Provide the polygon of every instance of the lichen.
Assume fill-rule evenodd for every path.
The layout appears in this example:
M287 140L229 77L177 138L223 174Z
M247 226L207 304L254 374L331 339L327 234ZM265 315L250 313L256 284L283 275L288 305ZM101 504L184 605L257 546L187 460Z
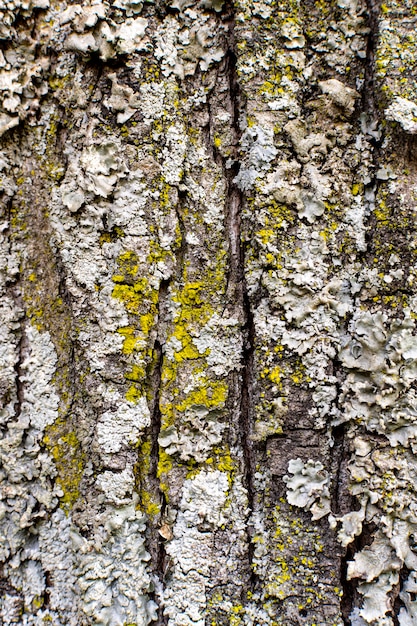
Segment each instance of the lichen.
M283 479L287 486L287 499L289 503L298 507L312 511L312 520L319 519L330 512L330 492L329 490L330 482L328 474L324 469L322 463L309 460L305 463L300 459L289 461L288 470L293 476L285 475Z

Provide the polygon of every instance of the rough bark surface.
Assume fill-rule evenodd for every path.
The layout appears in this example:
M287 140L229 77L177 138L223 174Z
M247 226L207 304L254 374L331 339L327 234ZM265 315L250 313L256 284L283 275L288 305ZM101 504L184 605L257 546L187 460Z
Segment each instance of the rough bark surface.
M283 0L90 0L80 3L51 0L0 0L0 191L0 339L0 488L0 624L71 626L244 626L412 626L417 624L417 225L417 9L412 0Z

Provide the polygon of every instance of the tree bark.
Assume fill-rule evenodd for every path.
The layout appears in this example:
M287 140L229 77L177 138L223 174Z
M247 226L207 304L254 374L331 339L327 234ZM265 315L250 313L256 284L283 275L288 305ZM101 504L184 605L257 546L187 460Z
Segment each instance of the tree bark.
M0 112L1 154L0 303L1 489L0 512L0 624L102 626L291 626L411 626L417 623L417 354L416 227L417 175L417 12L411 0L259 0L87 1L79 4L52 0L0 0Z

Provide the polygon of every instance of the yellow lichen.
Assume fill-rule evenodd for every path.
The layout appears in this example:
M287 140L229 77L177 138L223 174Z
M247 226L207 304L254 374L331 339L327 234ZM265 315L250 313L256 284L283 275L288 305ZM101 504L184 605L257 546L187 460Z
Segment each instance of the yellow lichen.
M84 469L85 459L75 431L66 432L67 427L65 421L60 417L55 423L47 427L43 442L50 452L55 462L58 472L57 481L63 492L60 500L64 510L69 511L79 496L79 488Z

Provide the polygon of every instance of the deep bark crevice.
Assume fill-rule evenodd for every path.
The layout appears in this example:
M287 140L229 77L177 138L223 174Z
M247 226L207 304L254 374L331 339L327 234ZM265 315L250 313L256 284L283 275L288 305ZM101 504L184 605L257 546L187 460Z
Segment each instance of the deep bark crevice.
M372 119L378 119L377 109L377 105L375 97L375 55L379 32L379 24L380 0L366 0L369 34L368 35L366 51L364 85L362 93L362 111L367 111Z
M151 385L153 396L151 410L151 422L149 436L150 443L149 468L149 479L152 495L160 507L160 511L148 525L147 548L152 557L151 562L156 585L163 582L165 577L167 556L165 550L165 542L159 530L166 511L167 503L165 494L161 488L158 476L159 448L159 438L161 427L160 395L163 364L163 346L165 339L160 323L163 308L167 299L170 280L161 280L159 291L158 304L158 317L157 336L154 343L153 352L153 371L151 377ZM163 607L160 605L156 626L166 626L167 619L163 614ZM157 588L149 596L157 602Z
M253 386L254 326L252 309L245 280L245 253L241 230L241 220L244 198L242 193L235 183L235 179L240 169L239 150L241 135L240 120L245 104L239 85L237 73L237 57L235 49L235 36L234 32L235 10L233 3L228 1L223 8L223 21L228 25L227 50L218 74L225 80L226 94L222 103L231 115L232 140L227 157L216 146L214 141L216 125L211 97L208 102L209 123L206 129L206 142L213 155L213 160L221 168L226 182L225 197L225 228L228 241L228 265L226 279L226 292L224 314L236 312L240 320L243 343L240 372L235 375L236 384L230 383L236 390L236 396L230 404L230 410L235 413L235 439L242 453L241 469L246 490L248 511L247 521L248 565L248 586L242 590L242 603L247 603L247 591L254 591L256 579L252 566L254 549L250 521L254 506L254 488L253 484L254 466L254 456L251 437L253 405L252 390Z
M253 392L252 394L254 379L254 353L255 329L252 311L245 283L244 282L243 293L243 300L246 323L246 334L245 338L246 344L243 351L242 389L240 413L241 442L245 467L245 484L247 492L249 515L247 528L248 542L248 556L250 571L250 582L251 590L254 590L256 582L256 576L252 566L254 555L254 546L250 523L250 517L254 511L255 493L254 482L255 462L251 437L253 418Z
M178 226L181 234L180 243L176 252L177 268L183 268L184 264L184 260L186 252L186 228L182 211L182 207L186 204L187 198L187 193L179 188L178 193L179 202L175 205L175 209L176 215L178 222Z
M20 321L20 334L17 345L17 359L14 365L16 393L16 401L14 407L16 421L19 418L24 400L24 385L22 381L23 379L23 370L22 366L24 359L24 344L25 340L24 327L24 317Z
M392 600L393 604L392 615L394 626L400 626L399 617L400 612L401 608L405 606L400 596L400 594L403 589L404 585L408 578L411 572L404 564L399 573L399 581L393 590L392 595Z
M5 288L20 314L18 319L19 325L17 332L16 352L17 358L14 364L16 400L14 404L14 414L16 421L19 418L24 397L24 386L22 380L23 373L22 366L24 360L25 340L24 325L25 317L23 311L23 303L20 288L21 273L19 272L13 281L6 281ZM15 235L11 226L12 222L13 202L13 198L8 198L4 204L4 211L8 226L4 229L3 234L7 238L8 246L7 254L12 256L13 250L13 239Z
M242 193L235 182L240 166L238 154L241 135L240 118L245 103L239 86L237 72L237 57L235 51L234 22L234 6L226 6L231 23L229 37L229 47L226 58L226 70L228 74L228 85L229 105L232 115L231 124L234 136L234 150L232 162L227 162L225 158L221 158L223 171L226 181L226 225L229 241L229 268L227 294L227 302L237 304L242 318L243 345L242 356L242 369L240 375L240 395L238 427L238 441L243 454L243 476L249 512L247 522L249 589L243 589L242 601L246 602L246 593L255 589L256 577L252 567L254 550L250 519L254 509L254 501L255 493L253 481L255 463L251 436L253 416L254 346L255 329L252 309L246 283L245 272L245 252L242 237L241 221L244 198Z
M364 548L372 544L374 535L376 528L375 524L371 523L368 524L364 523L362 527L362 533L358 536L348 545L344 556L341 562L341 585L343 593L341 604L342 617L346 626L350 626L351 622L349 617L353 609L362 605L362 596L358 591L359 580L357 578L347 579L347 575L348 563L354 559L356 553L358 553Z
M381 136L382 132L379 122L379 116L375 85L375 59L379 33L380 0L366 0L367 25L369 29L366 50L366 57L364 63L364 82L361 97L361 114L364 118L368 140L372 150L372 169L369 182L365 184L365 197L368 206L367 213L367 225L365 236L366 250L358 253L358 259L365 261L372 253L372 240L375 224L375 219L373 215L374 202L378 191L378 179L376 175L379 161L379 153L383 138Z
M346 433L347 427L344 422L332 429L333 446L331 452L332 475L334 476L333 485L331 496L331 509L334 514L338 515L346 513L348 509L346 505L351 504L351 498L348 493L347 487L348 477L347 461L349 457L349 450L346 439Z

